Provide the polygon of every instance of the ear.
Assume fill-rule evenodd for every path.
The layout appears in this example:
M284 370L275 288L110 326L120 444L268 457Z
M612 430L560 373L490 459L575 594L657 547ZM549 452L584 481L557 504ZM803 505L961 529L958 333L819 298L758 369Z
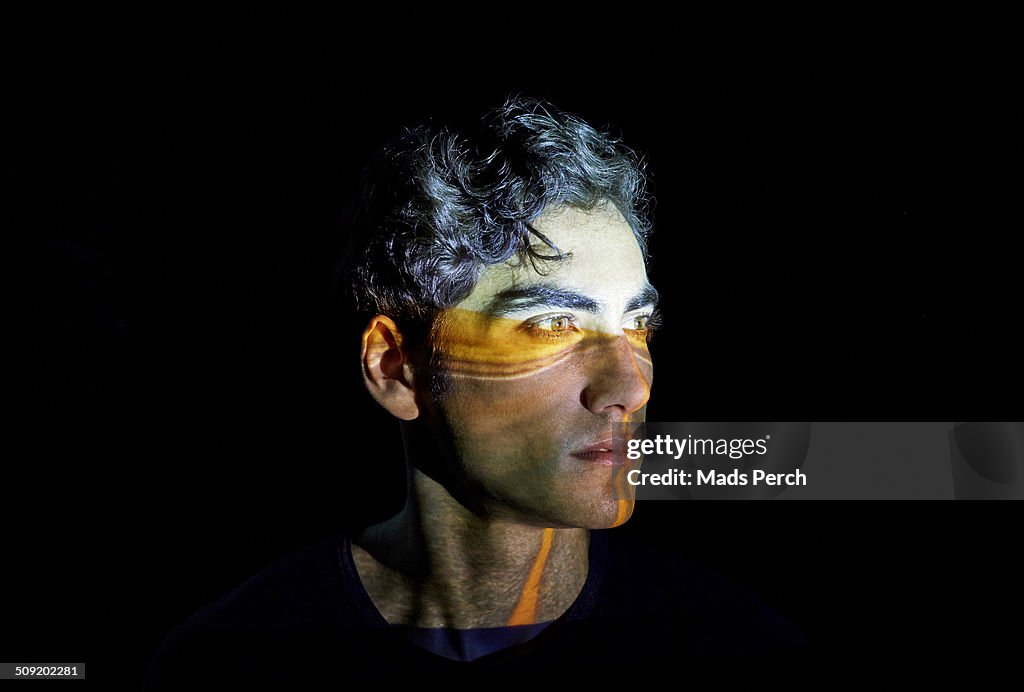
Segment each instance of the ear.
M412 369L401 347L402 335L394 321L386 316L378 315L371 319L362 336L361 364L365 383L369 392L377 402L393 415L403 420L413 420L419 416L419 407L416 400Z

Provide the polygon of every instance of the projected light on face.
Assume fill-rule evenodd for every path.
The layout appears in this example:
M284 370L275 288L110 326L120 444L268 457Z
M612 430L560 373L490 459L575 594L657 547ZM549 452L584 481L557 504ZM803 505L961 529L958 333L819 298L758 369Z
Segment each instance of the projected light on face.
M624 523L633 511L634 489L625 479L631 463L626 457L622 423L643 421L654 371L647 343L656 320L656 294L648 281L644 261L633 232L612 204L586 211L568 207L544 213L533 225L569 258L533 265L515 260L487 268L468 298L442 314L433 336L434 364L444 381L431 418L439 422L450 442L455 471L480 499L487 514L546 527L604 528Z

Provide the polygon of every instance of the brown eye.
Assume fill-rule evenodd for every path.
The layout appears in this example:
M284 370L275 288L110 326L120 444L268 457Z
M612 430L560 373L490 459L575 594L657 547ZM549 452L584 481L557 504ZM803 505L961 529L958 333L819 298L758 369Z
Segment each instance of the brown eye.
M550 327L551 331L557 332L561 332L568 329L569 323L568 318L563 316L564 317L555 317L550 320Z

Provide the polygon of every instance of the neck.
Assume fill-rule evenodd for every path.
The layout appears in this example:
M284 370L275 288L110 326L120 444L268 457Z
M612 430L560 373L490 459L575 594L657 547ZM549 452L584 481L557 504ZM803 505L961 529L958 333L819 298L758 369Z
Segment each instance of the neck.
M385 522L367 528L356 540L352 550L358 572L372 600L389 623L464 629L545 622L561 617L579 594L587 575L588 530L577 528L545 528L501 518L479 516L458 502L444 487L419 470L412 469L407 503L401 512Z

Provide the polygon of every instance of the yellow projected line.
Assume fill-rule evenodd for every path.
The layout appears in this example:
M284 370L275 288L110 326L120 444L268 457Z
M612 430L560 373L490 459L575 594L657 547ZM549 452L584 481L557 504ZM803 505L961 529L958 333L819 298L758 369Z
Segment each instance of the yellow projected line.
M536 559L527 577L520 600L507 623L511 626L516 625L534 624L536 620L541 578L553 541L553 528L544 528L542 535L542 540L540 549Z

